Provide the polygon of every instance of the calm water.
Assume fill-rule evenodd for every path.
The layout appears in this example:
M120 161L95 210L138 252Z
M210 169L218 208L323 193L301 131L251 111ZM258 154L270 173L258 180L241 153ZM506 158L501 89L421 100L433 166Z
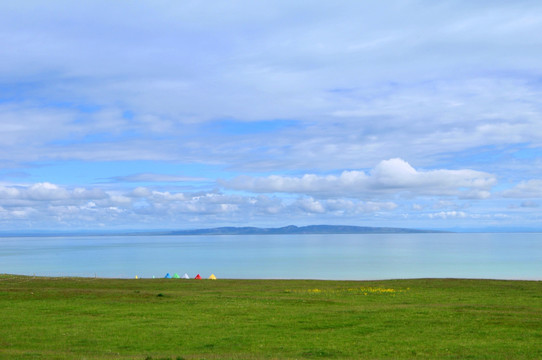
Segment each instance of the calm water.
M407 234L230 236L138 236L62 237L0 237L0 273L52 276L88 276L133 278L136 274L140 277L162 277L167 273L183 275L186 271L192 278L198 273L207 278L213 272L218 278L296 278L319 279L355 279L359 280L401 278L440 277L517 279L542 280L542 234Z

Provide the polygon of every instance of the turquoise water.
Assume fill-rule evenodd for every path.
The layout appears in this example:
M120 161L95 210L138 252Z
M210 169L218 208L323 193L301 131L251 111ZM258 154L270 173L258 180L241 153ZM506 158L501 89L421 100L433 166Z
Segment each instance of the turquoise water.
M179 236L92 236L70 237L0 237L0 273L46 276L89 276L131 278L136 277L163 277L166 273L182 275L187 272L192 278L198 273L205 277L213 273L220 278L352 279L357 280L433 277L514 279L542 280L542 234L534 233L509 234L505 233L477 234L454 233L450 234L373 234L351 235Z

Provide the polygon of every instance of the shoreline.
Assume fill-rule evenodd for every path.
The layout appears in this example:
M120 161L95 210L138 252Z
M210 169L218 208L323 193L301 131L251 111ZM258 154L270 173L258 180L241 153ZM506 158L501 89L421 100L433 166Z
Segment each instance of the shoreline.
M448 280L461 281L498 281L521 282L542 282L542 279L519 279L497 278L479 278L473 277L469 278L449 277L430 277L408 278L365 279L327 279L305 278L226 278L218 277L212 281L220 280L243 281L268 281L272 282L279 281L296 281L319 282L381 282L404 281L416 281L420 280L427 281L444 281ZM148 277L111 277L89 276L78 276L72 275L60 276L16 274L8 273L0 273L0 280L3 278L14 278L18 277L25 278L48 279L77 279L100 280L114 280L118 281L123 280L131 281L142 280L162 280L188 282L195 280L211 280L206 277L199 279L195 279L191 277L187 279L182 278Z

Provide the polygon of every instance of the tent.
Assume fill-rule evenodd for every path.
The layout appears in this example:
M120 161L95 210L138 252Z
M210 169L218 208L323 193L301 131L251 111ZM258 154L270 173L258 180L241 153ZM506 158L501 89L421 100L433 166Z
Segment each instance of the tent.
M173 278L179 279L181 277L177 274L179 273L175 273L173 276Z
M167 273L164 278L166 278L170 279L171 277L172 276L168 273Z
M211 274L208 279L212 280L216 280L217 279L215 275L213 274Z
M197 274L195 278L196 279L202 279L200 275L201 274Z
M187 273L185 273L182 277L182 279L189 279L189 277Z

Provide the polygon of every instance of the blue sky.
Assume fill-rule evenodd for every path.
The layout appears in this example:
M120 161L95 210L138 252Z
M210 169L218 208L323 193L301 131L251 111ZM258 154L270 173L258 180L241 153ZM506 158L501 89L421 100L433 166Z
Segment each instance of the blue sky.
M222 226L277 226L321 223L459 230L542 230L542 39L542 3L535 1L391 1L387 2L193 1L43 1L4 2L0 7L0 230L71 229L180 229Z

